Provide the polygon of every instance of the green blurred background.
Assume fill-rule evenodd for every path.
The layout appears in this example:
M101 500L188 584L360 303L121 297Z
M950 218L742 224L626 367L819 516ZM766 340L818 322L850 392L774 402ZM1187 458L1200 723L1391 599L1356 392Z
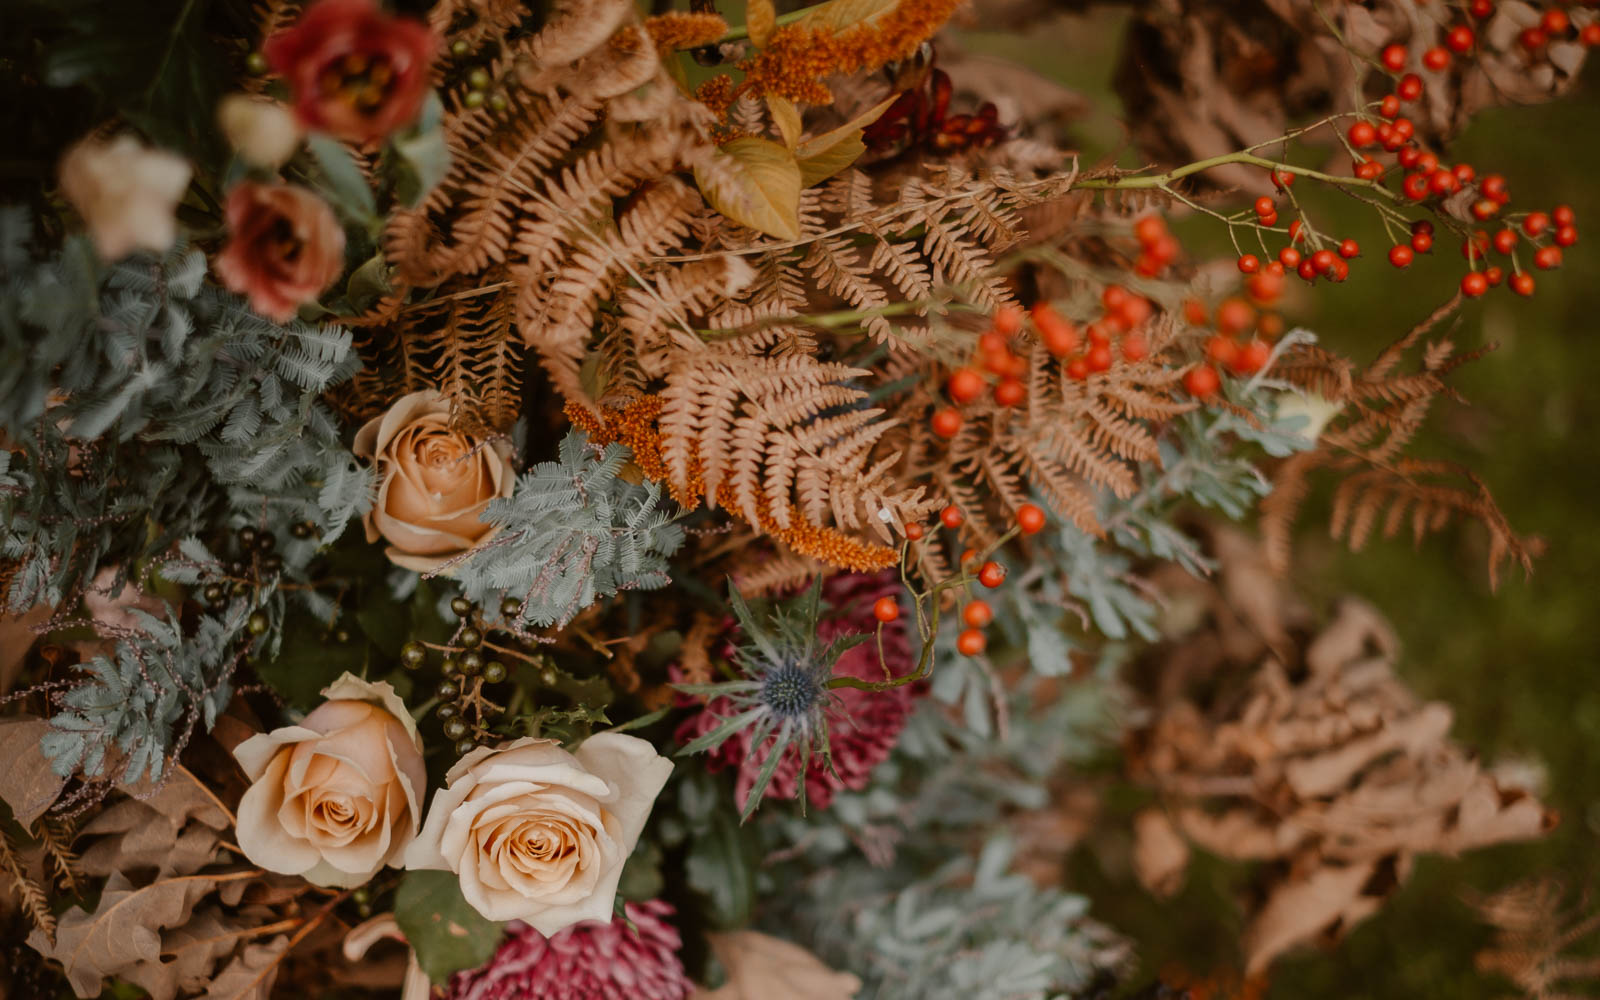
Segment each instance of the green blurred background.
M1299 952L1274 967L1269 997L1290 1000L1333 998L1493 998L1515 993L1507 983L1476 973L1471 956L1490 938L1462 897L1494 891L1528 876L1556 875L1575 890L1595 888L1600 871L1600 542L1594 515L1600 480L1600 395L1587 379L1600 369L1600 228L1600 68L1591 66L1579 90L1556 104L1483 112L1448 157L1507 175L1516 209L1572 204L1583 236L1560 272L1538 273L1539 293L1529 302L1500 289L1466 308L1440 332L1465 349L1496 341L1500 349L1453 377L1471 405L1441 401L1414 453L1462 461L1484 476L1514 526L1549 543L1531 578L1508 569L1498 593L1490 593L1484 569L1485 533L1475 526L1457 527L1413 549L1408 539L1372 542L1360 555L1346 552L1325 538L1327 495L1317 496L1304 515L1295 582L1317 607L1346 592L1363 595L1387 611L1405 642L1400 672L1421 696L1446 701L1456 710L1455 738L1491 761L1512 757L1536 760L1548 771L1546 802L1562 814L1560 826L1544 841L1481 850L1459 859L1426 857L1382 911L1328 953ZM1451 295L1465 265L1450 241L1403 273L1381 259L1388 243L1371 212L1334 193L1323 198L1302 185L1295 189L1321 226L1339 218L1338 236L1355 236L1367 250L1345 286L1324 285L1291 301L1287 321L1313 329L1330 346L1364 361ZM1084 856L1072 868L1078 887L1094 896L1093 911L1141 944L1145 981L1169 963L1203 972L1235 964L1240 915L1231 902L1243 885L1242 869L1214 862L1194 866L1183 893L1163 903ZM1124 22L1119 13L1064 18L1021 36L969 31L962 42L974 50L1015 59L1088 96L1100 110L1082 128L1086 164L1120 147L1119 106L1110 85ZM1198 218L1175 228L1195 256L1232 255L1220 222ZM1138 156L1123 149L1119 162L1135 166Z

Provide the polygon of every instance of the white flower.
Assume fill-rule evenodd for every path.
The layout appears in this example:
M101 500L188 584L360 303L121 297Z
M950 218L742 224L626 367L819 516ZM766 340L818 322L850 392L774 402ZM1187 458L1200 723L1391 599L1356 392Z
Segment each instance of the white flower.
M588 739L572 754L552 740L523 738L497 749L477 748L462 758L447 775L447 787L436 792L423 829L405 853L405 868L450 870L458 875L464 898L489 920L521 919L547 937L584 920L611 920L618 880L673 765L644 740L622 734L602 733Z
M299 724L256 735L237 746L233 753L253 783L239 804L237 830L240 849L254 863L273 872L299 875L318 885L346 887L364 883L409 844L418 829L426 777L416 725L389 683L371 683L347 674L322 692L329 700L308 714Z
M115 261L140 248L162 253L171 248L176 238L175 210L188 185L192 171L186 160L169 152L147 148L129 134L108 142L90 137L78 143L65 154L60 166L60 187L65 197L83 217L101 257Z
M1330 401L1315 393L1292 390L1279 394L1276 403L1276 417L1281 421L1297 416L1306 418L1306 426L1296 428L1293 432L1315 443L1327 425L1343 408L1343 404Z
M301 130L292 113L285 105L269 99L245 94L232 94L223 98L218 107L218 123L228 142L246 162L259 167L275 170L287 162L299 146L302 136Z

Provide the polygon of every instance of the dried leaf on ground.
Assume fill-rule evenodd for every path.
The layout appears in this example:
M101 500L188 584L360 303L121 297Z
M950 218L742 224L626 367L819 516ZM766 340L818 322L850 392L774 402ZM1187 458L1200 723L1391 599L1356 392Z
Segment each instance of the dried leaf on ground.
M67 781L54 772L50 762L40 750L40 741L50 727L47 721L36 717L24 715L0 719L0 761L6 762L0 769L0 797L11 809L12 814L21 825L28 828L56 801Z

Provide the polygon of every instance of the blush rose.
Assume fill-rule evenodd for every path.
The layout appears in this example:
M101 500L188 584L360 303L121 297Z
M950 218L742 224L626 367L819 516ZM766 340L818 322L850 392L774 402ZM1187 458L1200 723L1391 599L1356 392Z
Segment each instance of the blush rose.
M344 269L345 235L329 206L310 191L289 185L242 182L230 190L224 210L231 238L215 261L215 270L225 287L246 297L254 310L279 323L290 321L301 304L314 300Z

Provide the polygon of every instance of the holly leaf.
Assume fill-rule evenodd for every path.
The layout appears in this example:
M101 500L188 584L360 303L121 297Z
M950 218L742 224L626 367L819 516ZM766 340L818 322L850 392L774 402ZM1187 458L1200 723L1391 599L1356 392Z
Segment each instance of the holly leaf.
M802 176L795 153L773 141L756 137L742 137L729 142L695 168L695 177L702 193L713 208L734 221L768 235L785 240L797 240L800 234L798 210Z
M10 808L15 819L25 828L29 828L59 797L67 779L56 774L49 759L45 757L40 748L42 737L51 730L46 720L29 715L0 719L0 759L6 762L0 769L0 797Z
M401 930L415 952L420 966L433 983L444 983L453 972L482 965L492 956L503 935L502 925L485 918L467 902L461 893L458 876L450 871L415 870L406 873L396 894L395 915Z

